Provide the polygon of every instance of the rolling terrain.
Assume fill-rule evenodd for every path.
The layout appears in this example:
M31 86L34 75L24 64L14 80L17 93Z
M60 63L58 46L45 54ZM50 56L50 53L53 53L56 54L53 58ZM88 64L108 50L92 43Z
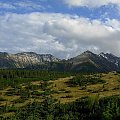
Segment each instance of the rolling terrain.
M46 102L50 102L51 103L47 103L51 107L46 110L50 110L52 109L51 105L57 105L58 103L61 105L65 105L69 104L70 105L76 101L80 99L86 100L88 97L93 101L97 99L98 100L113 96L119 96L120 94L120 73L113 72L105 73L97 73L95 74L91 73L87 74L79 73L61 73L57 72L37 71L30 71L22 70L18 71L12 70L14 71L9 71L1 70L2 75L6 75L6 73L9 73L7 77L5 76L1 76L0 83L1 83L0 90L0 118L4 120L5 119L12 119L16 116L16 119L24 119L22 118L18 118L25 114L27 108L28 107L33 106L31 105L36 104L34 107L38 104L39 105L37 106L42 105L45 103L46 108ZM31 118L29 118L29 114L26 114L28 116L24 116L26 120ZM51 102L48 100L56 100ZM42 106L41 107L38 109L42 109ZM41 113L43 112L45 110L42 110ZM53 110L57 109L59 108L53 108L55 109ZM44 119L45 115L43 118L40 119ZM29 108L29 110L31 109L33 108ZM32 109L35 110L35 108ZM36 113L37 115L37 110Z

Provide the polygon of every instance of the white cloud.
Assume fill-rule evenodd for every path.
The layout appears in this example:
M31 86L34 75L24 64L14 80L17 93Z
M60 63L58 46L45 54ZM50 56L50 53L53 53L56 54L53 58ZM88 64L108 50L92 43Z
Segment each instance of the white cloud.
M0 2L0 8L7 9L15 9L15 6L11 5L12 4L4 3Z
M99 7L104 5L108 5L110 3L119 5L117 4L120 4L120 1L118 0L62 0L64 3L70 6L77 6L75 7L81 6L85 6L90 8Z
M46 9L44 7L40 5L40 3L33 2L29 0L24 1L22 0L21 1L13 2L15 1L1 2L0 3L0 8L6 9L10 9L8 10L13 9L19 9L17 8L29 10L36 9Z
M30 0L26 1L28 0L24 1L25 2L20 1L13 4L18 7L23 8L36 9L44 9L44 7L37 3L29 1Z
M20 14L14 14L10 13L12 14L8 14L1 16L0 17L0 50L2 51L13 52L28 51L32 51L40 53L51 53L57 56L62 58L65 57L72 57L79 54L84 51L87 50L91 50L97 52L103 51L106 52L111 52L117 55L119 55L120 53L120 49L119 51L120 45L120 21L114 19L112 20L109 19L104 23L99 20L91 20L87 18L83 18L78 16L73 16L61 14L54 14L42 13Z

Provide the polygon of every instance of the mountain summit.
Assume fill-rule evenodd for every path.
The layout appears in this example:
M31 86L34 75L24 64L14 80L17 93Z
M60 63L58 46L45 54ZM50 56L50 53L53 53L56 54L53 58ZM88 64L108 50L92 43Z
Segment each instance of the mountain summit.
M57 62L61 60L57 58L50 54L39 54L32 52L25 52L14 54L2 53L1 51L0 56L0 68L25 68L29 66L31 66L43 64L49 62Z
M31 69L48 70L52 70L69 71L120 71L120 58L110 53L103 53L103 52L98 55L93 53L90 51L86 51L81 54L77 56L67 60L61 60L50 54L39 54L32 52L25 52L14 54L9 54L4 52L0 52L0 68L5 69L9 69L14 68L14 69L18 68L25 69Z

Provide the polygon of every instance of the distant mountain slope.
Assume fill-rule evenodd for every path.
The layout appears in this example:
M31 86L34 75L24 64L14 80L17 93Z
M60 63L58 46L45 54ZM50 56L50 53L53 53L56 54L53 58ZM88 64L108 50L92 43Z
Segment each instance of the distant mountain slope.
M120 67L120 57L118 57L110 53L105 53L107 54L103 53L101 53L98 55L105 58L110 62L111 62L117 66L119 69Z
M87 71L85 70L91 71L89 70L94 71L111 71L118 70L118 68L115 63L111 62L110 60L105 58L106 57L103 57L100 55L95 54L89 51L87 51L83 53L82 54L77 56L77 57L72 58L69 60L68 61L73 63L72 69L76 70L77 68L78 72L80 70L82 70Z
M0 53L0 68L26 68L28 66L32 66L46 63L47 62L57 62L61 60L59 59L54 57L53 55L49 54L38 54L31 52L25 52L21 53L13 54L4 53Z
M9 54L4 52L0 52L0 68L21 68L32 69L49 70L67 71L103 71L120 71L120 58L110 53L100 53L99 55L95 54L90 51L86 51L81 54L77 56L67 60L61 60L57 58L50 54L39 54L32 52L25 52L14 54Z

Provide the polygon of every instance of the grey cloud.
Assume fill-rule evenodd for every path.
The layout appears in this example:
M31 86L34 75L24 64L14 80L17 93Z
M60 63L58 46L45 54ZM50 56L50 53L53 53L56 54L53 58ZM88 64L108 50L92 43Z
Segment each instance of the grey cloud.
M86 18L78 17L68 15L53 13L55 14L41 13L33 13L29 14L8 14L1 16L0 17L0 51L15 52L28 51L32 51L40 53L50 53L58 57L63 58L73 57L73 56L77 55L86 50L90 50L94 52L98 53L102 51L115 53L116 55L120 55L120 39L119 41L120 35L120 31L119 27L120 25L120 21L116 20L109 20L109 19L105 22L103 23L102 21L98 20L90 20Z
M91 8L102 7L100 6L111 4L109 3L113 4L120 5L120 1L118 0L62 0L63 2L71 7L73 6L76 7L85 6Z

